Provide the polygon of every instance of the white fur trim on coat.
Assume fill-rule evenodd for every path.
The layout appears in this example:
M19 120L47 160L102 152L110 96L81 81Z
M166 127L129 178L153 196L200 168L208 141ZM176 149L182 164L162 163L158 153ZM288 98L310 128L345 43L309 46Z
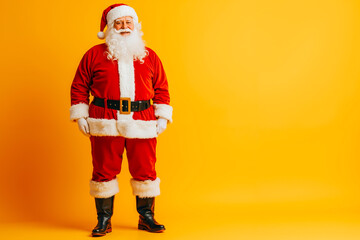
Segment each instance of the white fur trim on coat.
M115 179L105 182L98 182L91 180L90 181L90 195L97 198L107 198L112 196L118 193L119 192L119 188L117 179L115 177Z
M156 127L157 121L155 120L148 121L129 119L124 120L106 119L87 118L87 123L88 121L90 131L90 135L95 136L122 136L128 138L139 138L144 139L157 137Z
M81 118L85 118L89 116L89 105L84 103L80 103L78 104L72 105L70 108L70 120L73 121L74 121Z
M158 104L154 103L153 105L155 109L155 116L157 117L161 117L167 119L171 124L172 122L172 114L173 110L172 106L165 104Z
M130 101L135 101L135 83L134 62L132 57L128 57L130 58L119 59L118 62L119 81L120 93L120 97L124 98L125 97L129 98L132 100Z
M132 178L131 180L130 180L133 191L133 195L138 196L141 198L146 198L155 197L159 195L160 195L160 180L161 179L157 178L153 181L152 180L138 181Z
M126 16L131 16L136 24L137 22L138 24L138 17L135 11L132 7L125 5L121 5L110 10L107 15L107 22L108 24L112 24L115 19Z

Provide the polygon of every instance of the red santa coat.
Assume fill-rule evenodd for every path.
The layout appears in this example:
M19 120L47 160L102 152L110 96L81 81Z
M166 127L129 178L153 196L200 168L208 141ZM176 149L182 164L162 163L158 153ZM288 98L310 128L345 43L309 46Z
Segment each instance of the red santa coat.
M154 51L146 47L148 53L141 63L139 60L128 59L112 60L107 59L107 45L104 43L95 46L88 50L83 57L80 63L71 86L71 98L70 119L74 121L82 117L86 118L89 125L91 135L96 136L122 136L128 138L152 138L157 137L156 128L156 120L159 116L172 122L172 107L169 105L170 99L167 79L161 61ZM95 97L106 99L117 100L124 97L129 98L133 101L146 100L153 100L153 105L149 108L139 112L131 112L131 114L120 114L119 110L110 109L96 106L91 103L89 107L89 93Z

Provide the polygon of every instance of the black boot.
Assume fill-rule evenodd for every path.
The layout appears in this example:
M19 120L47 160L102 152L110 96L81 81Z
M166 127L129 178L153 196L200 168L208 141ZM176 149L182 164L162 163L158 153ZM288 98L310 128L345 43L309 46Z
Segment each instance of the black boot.
M151 232L163 232L165 229L164 225L158 224L154 218L154 204L155 198L140 198L136 195L136 200L137 210L139 214L139 218L138 229L143 230L145 230Z
M109 198L95 198L96 208L97 212L97 216L98 222L96 226L92 231L92 236L95 237L103 236L112 231L111 222L111 218L113 214L113 208L114 196L113 196Z

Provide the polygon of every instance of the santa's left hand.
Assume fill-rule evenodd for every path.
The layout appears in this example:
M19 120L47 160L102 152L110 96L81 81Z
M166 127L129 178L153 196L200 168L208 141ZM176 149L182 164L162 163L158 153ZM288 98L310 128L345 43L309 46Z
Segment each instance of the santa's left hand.
M163 118L158 118L157 121L157 132L158 136L160 134L166 129L168 120Z

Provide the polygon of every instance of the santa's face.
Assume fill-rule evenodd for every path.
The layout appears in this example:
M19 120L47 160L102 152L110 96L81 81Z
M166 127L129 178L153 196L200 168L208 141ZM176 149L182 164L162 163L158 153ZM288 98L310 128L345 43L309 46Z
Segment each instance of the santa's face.
M118 59L118 60L131 58L140 60L142 62L147 53L145 48L145 44L142 38L141 24L133 21L132 17L125 16L125 17L118 18L115 20L113 25L109 25L107 31L106 29L105 38L106 43L108 46L108 59Z
M123 36L126 36L130 34L134 29L134 25L133 18L129 16L126 16L118 18L114 21L114 28L117 30L123 30L119 33ZM130 31L127 30L131 29L130 30Z

